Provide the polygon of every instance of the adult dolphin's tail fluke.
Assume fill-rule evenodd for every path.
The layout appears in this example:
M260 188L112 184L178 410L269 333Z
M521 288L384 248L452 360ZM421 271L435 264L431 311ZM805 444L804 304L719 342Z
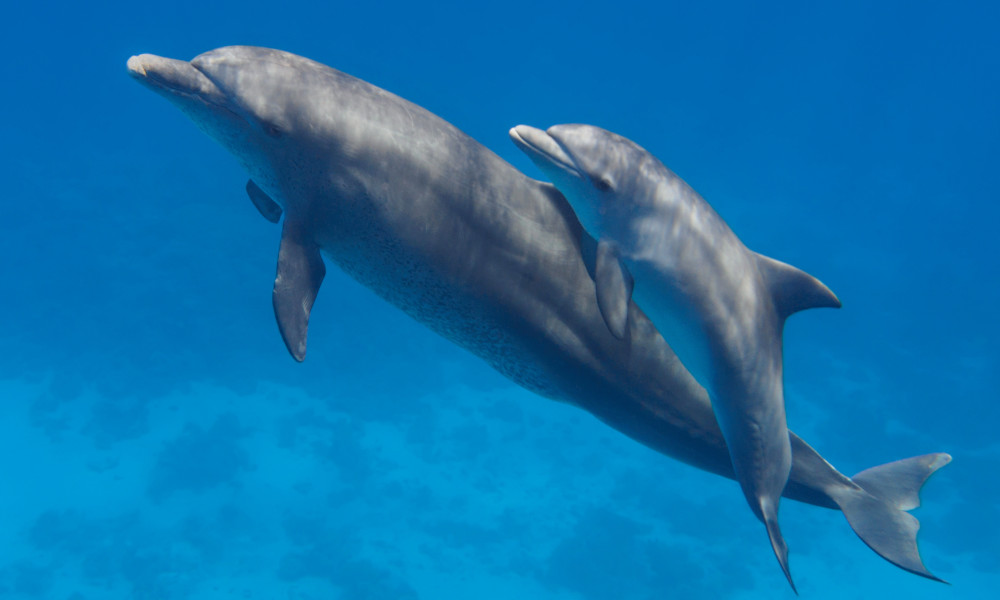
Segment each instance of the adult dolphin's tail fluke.
M920 526L919 521L907 512L920 506L919 491L932 473L951 462L951 456L944 453L934 453L901 460L867 469L851 478L862 490L843 488L832 495L833 500L838 504L853 530L871 549L890 562L907 571L937 581L944 581L931 573L924 565L919 554L916 537Z
M251 176L245 187L251 201L269 222L283 222L277 270L272 295L281 337L296 361L305 358L308 318L327 265L335 266L434 331L475 354L512 381L544 397L573 404L626 435L669 457L732 479L736 477L731 456L705 389L690 375L639 306L627 300L617 337L609 328L597 298L593 277L597 243L583 229L563 195L551 185L531 179L449 123L398 96L312 60L277 50L238 46L211 50L188 62L145 54L128 60L130 76L169 100L236 157ZM895 532L878 526L888 515L906 525L896 514L912 504L920 483L941 461L896 463L858 474L860 486L839 472L790 431L791 465L784 497L826 508L843 510L866 543L889 560L915 573L926 574L916 552L913 523Z
M889 562L907 571L935 581L944 582L928 570L920 557L917 541L919 521L908 512L920 506L919 492L930 476L939 469L951 462L952 458L948 453L935 453L908 458L869 468L849 478L837 471L810 446L791 431L790 438L794 459L788 486L784 492L786 497L840 509L853 530L866 545ZM812 489L805 489L797 482L805 478L812 482ZM815 491L821 491L822 497L815 496Z

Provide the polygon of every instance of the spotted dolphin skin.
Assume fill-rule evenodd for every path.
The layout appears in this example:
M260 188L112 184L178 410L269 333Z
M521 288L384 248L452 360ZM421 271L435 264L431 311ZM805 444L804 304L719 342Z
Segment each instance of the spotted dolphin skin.
M691 376L637 306L631 305L626 339L613 336L600 315L592 275L596 244L582 229L566 199L552 186L529 178L448 123L416 105L372 85L308 59L276 50L237 46L210 51L189 62L147 55L131 57L127 69L136 80L169 100L236 157L250 175L247 192L264 217L283 226L272 302L283 340L297 361L305 357L308 319L328 261L438 333L476 354L514 382L547 398L574 404L650 448L702 469L731 478L735 472L706 392ZM916 543L917 521L909 513L926 478L950 459L946 454L925 455L873 468L852 479L839 473L805 442L791 433L792 467L785 497L842 511L858 535L879 554L904 569L933 578L921 562Z
M618 337L624 337L632 295L686 366L708 391L728 446L737 477L753 512L764 523L780 565L794 589L787 562L787 548L778 525L778 502L786 484L792 461L784 408L782 374L782 330L785 319L794 312L811 307L840 307L840 302L821 282L801 271L748 250L713 209L695 191L648 152L624 137L590 125L556 125L545 131L526 126L512 128L511 137L566 196L588 233L599 239L595 274L597 301L610 330Z

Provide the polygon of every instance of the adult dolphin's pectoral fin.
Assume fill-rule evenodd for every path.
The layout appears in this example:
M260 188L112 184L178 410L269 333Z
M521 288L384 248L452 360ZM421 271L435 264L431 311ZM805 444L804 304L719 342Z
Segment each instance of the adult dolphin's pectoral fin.
M246 190L251 200L262 216L269 221L273 223L278 223L282 213L282 208L273 200L250 179L246 185Z
M320 252L319 246L303 234L302 223L286 218L283 228L279 252L277 270L273 291L273 305L280 332L287 348L293 357L300 362L305 359L307 331L310 312L325 274L325 267Z
M790 315L801 310L823 307L840 308L841 302L834 293L816 278L795 267L760 254L754 253L759 270L769 288L780 316L785 319Z
M614 243L602 239L598 242L595 269L595 281L598 304L599 309L611 333L618 339L624 339L627 331L628 309L633 289L634 282L632 276L621 262L618 250Z

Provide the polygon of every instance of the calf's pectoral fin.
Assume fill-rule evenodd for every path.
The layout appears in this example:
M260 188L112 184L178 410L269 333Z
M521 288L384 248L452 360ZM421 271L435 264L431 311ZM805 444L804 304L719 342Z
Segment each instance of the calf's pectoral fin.
M273 223L278 223L282 213L282 208L273 200L250 179L246 185L246 190L251 200L262 216L269 221Z
M304 234L300 223L286 218L283 228L279 251L277 270L273 291L273 306L281 335L289 352L299 362L305 359L307 331L310 312L325 274L325 267L318 246Z
M835 294L816 278L798 269L787 264L756 253L758 268L771 292L779 316L783 319L798 311L810 308L828 307L839 308L841 303Z
M624 339L627 331L628 310L634 283L632 276L622 262L616 245L606 240L600 240L597 247L595 270L595 281L598 304L599 309L611 333L618 339Z

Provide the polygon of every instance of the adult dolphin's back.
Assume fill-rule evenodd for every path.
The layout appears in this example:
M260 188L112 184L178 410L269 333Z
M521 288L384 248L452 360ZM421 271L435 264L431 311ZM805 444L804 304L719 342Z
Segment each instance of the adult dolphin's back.
M313 61L284 52L253 47L229 47L208 52L188 62L147 55L132 57L128 65L132 76L170 100L237 157L251 175L247 193L266 218L284 220L274 292L275 313L286 345L297 360L304 359L308 316L325 271L320 252L366 286L445 337L477 354L513 381L548 398L573 403L641 443L694 466L732 478L730 458L708 398L636 306L626 341L611 335L596 304L592 272L596 243L583 232L566 200L552 186L527 178L499 157L435 115L381 89ZM842 511L863 540L888 560L912 572L931 577L918 556L915 536L918 522L908 513L924 480L950 458L939 453L872 468L862 486L839 473L803 442L792 435L793 466L785 496ZM879 498L864 490L883 490Z

